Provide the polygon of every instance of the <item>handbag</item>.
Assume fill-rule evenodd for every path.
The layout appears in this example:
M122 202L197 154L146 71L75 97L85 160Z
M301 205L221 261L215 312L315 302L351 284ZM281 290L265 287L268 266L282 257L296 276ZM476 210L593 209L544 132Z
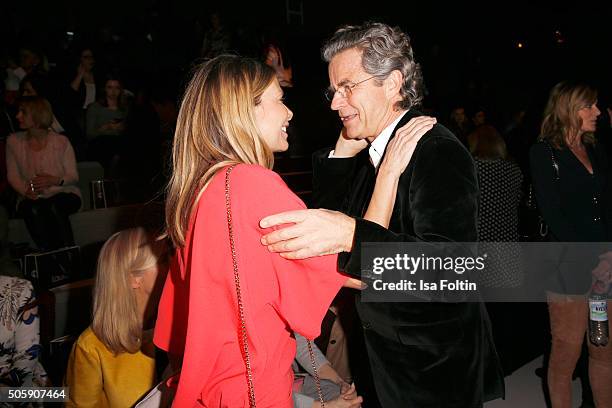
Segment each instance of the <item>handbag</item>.
M41 253L32 253L24 256L23 267L23 274L25 278L32 281L36 289L41 290L45 290L77 280L79 276L81 263L80 250L80 246L72 246Z
M246 369L247 380L249 399L249 407L256 408L256 400L254 388L250 354L248 344L248 336L244 314L244 306L242 301L242 297L240 283L240 278L238 270L237 255L233 231L232 215L230 201L230 174L237 164L233 164L227 169L225 179L225 197L229 238L233 267L234 279L237 297L239 320L240 324L239 331L239 335L243 357ZM312 348L312 340L307 340L308 349L313 371L318 395L321 407L325 407L320 381L314 355Z
M551 240L549 228L538 208L535 198L533 183L530 183L527 190L526 198L520 209L519 232L522 241L535 242L542 242ZM556 183L560 183L559 170L559 166L552 146L548 142L544 142L550 152L552 165L555 176L554 179Z

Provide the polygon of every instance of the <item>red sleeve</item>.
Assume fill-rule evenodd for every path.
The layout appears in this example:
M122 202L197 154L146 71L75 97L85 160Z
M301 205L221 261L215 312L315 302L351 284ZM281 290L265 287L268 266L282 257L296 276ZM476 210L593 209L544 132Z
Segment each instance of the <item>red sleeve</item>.
M275 253L271 253L259 242L259 238L271 230L259 228L259 221L264 217L281 212L306 208L303 202L293 193L276 173L258 166L237 166L232 175L232 188L237 192L232 198L232 205L240 205L236 197L256 198L254 199L241 200L244 212L251 220L258 233L257 242L262 248L264 254L272 260L272 277L276 281L278 293L273 306L291 328L311 340L319 335L322 320L333 299L348 277L337 272L337 255L332 255L300 260L287 260Z
M188 301L189 297L188 284L181 272L181 255L178 249L171 262L169 270L160 300L158 308L158 314L154 334L154 344L161 349L175 355L183 355L186 337L188 312Z

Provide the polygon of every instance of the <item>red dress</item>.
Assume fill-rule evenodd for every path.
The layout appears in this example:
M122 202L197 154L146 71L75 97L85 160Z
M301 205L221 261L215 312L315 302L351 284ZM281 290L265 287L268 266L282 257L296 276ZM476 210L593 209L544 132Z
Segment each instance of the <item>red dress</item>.
M277 174L258 165L238 165L231 174L231 201L234 233L253 375L257 407L293 407L291 392L293 378L291 363L295 356L296 346L292 330L312 339L318 336L322 319L333 298L347 278L337 272L335 255L291 262L269 252L260 242L261 235L269 231L259 228L259 221L266 216L284 211L306 208L302 201L293 194ZM192 217L184 247L178 250L166 282L159 308L154 340L156 345L172 354L183 355L183 363L178 387L174 402L174 407L192 407L199 404L209 408L226 407L248 407L246 372L238 336L238 310L227 224L224 189L226 169L216 174L202 195Z

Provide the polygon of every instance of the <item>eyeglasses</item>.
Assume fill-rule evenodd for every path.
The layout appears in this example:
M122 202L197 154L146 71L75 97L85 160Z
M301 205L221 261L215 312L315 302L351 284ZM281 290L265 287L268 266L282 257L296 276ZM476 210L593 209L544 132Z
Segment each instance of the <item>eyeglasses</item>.
M356 86L369 80L376 77L372 76L356 83L348 82L341 86L335 90L332 88L327 88L324 92L325 97L328 101L332 101L337 92L342 98L347 98L351 96L353 90Z

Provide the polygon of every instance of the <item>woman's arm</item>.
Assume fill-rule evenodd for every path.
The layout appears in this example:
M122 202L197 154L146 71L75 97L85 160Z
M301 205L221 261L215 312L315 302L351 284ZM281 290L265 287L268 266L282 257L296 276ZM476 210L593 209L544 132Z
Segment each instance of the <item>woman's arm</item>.
M15 149L14 142L14 136L10 136L7 140L6 153L7 179L12 188L19 194L31 199L35 199L35 195L30 186L29 181L22 176L14 149Z
M65 382L69 389L69 399L65 406L70 407L97 407L103 405L103 390L104 386L102 377L101 364L97 353L93 350L89 350L82 346L77 339L76 343L73 347L68 363Z
M435 118L425 116L421 116L412 119L405 125L401 128L397 130L395 137L390 141L387 147L385 157L380 166L376 180L375 188L367 210L364 216L364 219L374 222L386 228L388 228L395 201L399 179L410 160L418 142L423 135L433 127L436 122Z
M67 139L66 143L66 147L63 154L62 163L64 170L63 181L64 179L64 185L74 185L78 183L79 178L74 150L70 142Z
M537 203L540 212L553 235L558 240L564 242L573 242L576 238L577 232L571 220L562 209L562 204L561 191L558 184L563 180L558 180L556 170L554 169L550 147L543 143L537 143L532 146L530 150L530 162L531 176Z

